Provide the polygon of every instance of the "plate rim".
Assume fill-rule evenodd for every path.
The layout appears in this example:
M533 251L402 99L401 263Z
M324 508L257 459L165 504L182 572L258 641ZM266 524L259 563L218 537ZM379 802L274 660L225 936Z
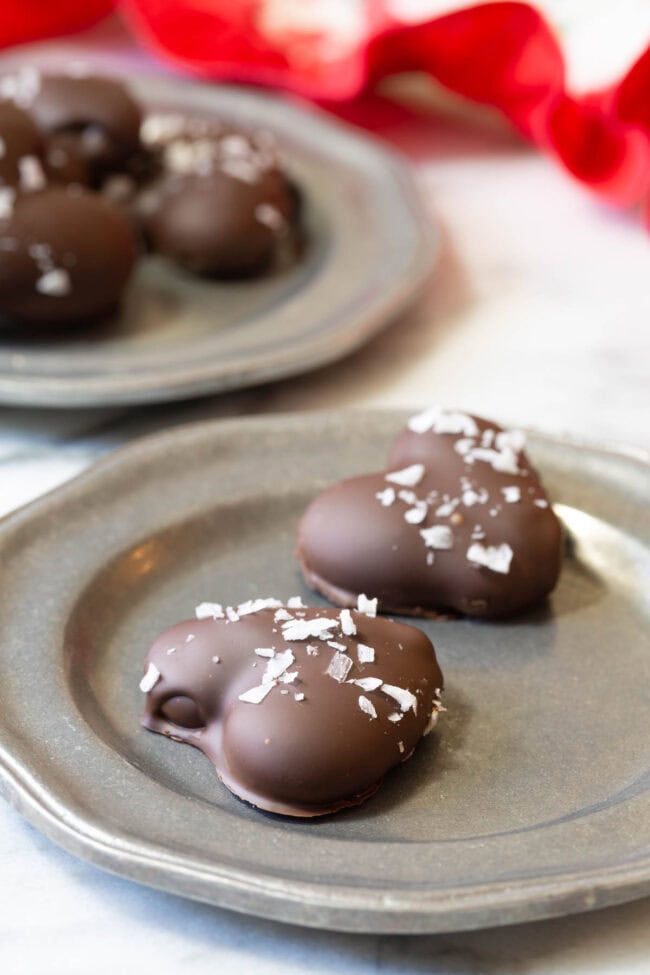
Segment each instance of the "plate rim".
M382 289L370 306L354 310L334 334L320 335L298 344L295 352L286 341L274 357L265 353L264 361L251 362L249 355L224 362L211 355L209 361L186 363L179 368L172 360L151 370L81 374L73 376L48 375L46 371L25 376L10 366L0 370L0 403L5 405L59 408L76 408L168 402L249 387L304 374L347 357L392 323L398 315L417 299L437 263L441 247L440 226L424 209L419 191L407 158L389 144L315 106L307 106L271 93L229 84L206 85L200 81L141 70L133 78L133 82L156 83L175 91L204 91L233 101L232 112L236 113L238 105L272 106L278 117L294 117L297 125L305 117L323 133L323 139L341 137L348 143L356 142L372 155L393 187L395 204L415 236L408 261ZM3 56L0 60L0 73L24 63L24 58ZM110 62L100 62L100 73L110 72ZM54 66L58 59L45 57L44 64ZM17 348L9 354L19 357L28 354Z
M66 816L64 804L4 740L7 731L0 716L0 791L19 812L59 845L95 865L150 886L232 909L281 921L334 930L397 933L430 933L506 924L585 911L630 900L650 893L650 850L636 859L584 870L553 874L550 878L473 884L466 891L455 887L452 893L422 888L391 890L378 884L372 887L339 884L334 891L330 884L292 878L287 882L269 873L233 869L231 865L202 864L125 836L111 838L99 819L93 822L92 811L84 821L75 813ZM383 409L327 410L197 421L136 439L103 458L69 481L0 519L0 546L29 520L55 510L59 505L81 497L111 469L128 468L131 459L142 458L149 448L161 450L193 432L209 437L243 427L281 428L289 423L308 427L314 422L339 425L347 414L382 416L396 425L409 415L409 410ZM641 448L561 435L555 436L530 430L536 440L631 462L650 475L650 452ZM262 898L264 909L249 901Z

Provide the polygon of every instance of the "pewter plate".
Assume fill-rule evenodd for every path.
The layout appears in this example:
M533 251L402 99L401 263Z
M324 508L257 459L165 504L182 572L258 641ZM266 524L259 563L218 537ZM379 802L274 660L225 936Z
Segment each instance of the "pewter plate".
M256 595L295 595L320 605L301 582L293 556L296 524L308 500L334 479L383 467L387 445L405 419L397 413L328 413L234 420L190 426L143 440L0 523L0 780L4 794L28 819L65 848L104 868L153 886L236 910L300 924L352 931L433 932L509 923L600 907L650 893L650 541L648 460L531 435L529 448L568 531L567 555L559 586L548 607L510 623L418 621L434 641L446 676L448 713L409 761L389 775L377 795L357 809L314 821L294 821L261 813L230 795L200 752L139 728L143 654L156 634L206 599L235 603Z
M438 234L424 212L405 164L377 142L313 109L302 109L298 104L242 88L203 85L158 77L137 77L129 84L144 106L230 120L248 129L265 128L276 134L288 170L305 193L305 246L299 261L254 280L218 283L197 279L158 257L141 260L120 311L111 321L72 337L41 341L0 330L0 403L57 407L79 407L172 400L258 384L308 371L348 355L394 319L427 279L438 251ZM2 58L0 70L15 68L19 60ZM38 63L51 69L58 63L49 58Z

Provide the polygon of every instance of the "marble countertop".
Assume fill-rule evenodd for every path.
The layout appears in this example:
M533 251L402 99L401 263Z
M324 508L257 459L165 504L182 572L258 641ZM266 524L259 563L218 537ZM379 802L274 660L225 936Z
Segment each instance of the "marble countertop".
M426 207L443 231L443 254L427 291L414 307L364 349L343 362L298 379L202 401L129 410L67 412L0 409L0 516L76 474L102 455L137 436L195 419L262 412L361 406L422 406L437 401L480 412L506 423L650 450L650 297L647 238L636 220L599 205L553 166L488 119L460 120L420 107L389 108L376 98L364 109L373 129L411 158ZM2 802L0 806L0 970L11 975L111 975L124 960L159 972L289 974L293 972L415 975L419 973L505 975L513 973L619 975L650 973L650 899L592 914L497 930L430 937L351 936L302 930L194 904L105 874L57 849ZM112 34L110 42L130 70L142 59ZM85 54L107 43L101 31L82 41Z

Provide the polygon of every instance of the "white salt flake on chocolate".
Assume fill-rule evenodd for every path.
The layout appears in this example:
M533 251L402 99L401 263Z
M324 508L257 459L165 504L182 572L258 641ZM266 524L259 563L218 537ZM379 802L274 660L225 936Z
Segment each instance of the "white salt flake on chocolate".
M256 206L255 211L255 216L258 222L269 228L273 233L280 234L287 230L287 222L279 210L271 204L267 203L261 203Z
M259 180L260 174L260 169L248 160L243 158L227 158L221 162L220 167L223 172L227 175L242 182L253 184Z
M405 512L404 517L405 521L411 524L419 524L423 522L427 515L427 506L425 502L421 502L421 503Z
M275 681L255 686L238 696L239 700L246 703L258 704L262 702L275 685Z
M327 644L334 649L343 652L347 652L347 647L343 644L340 643L333 640L327 640Z
M431 431L438 434L463 434L467 436L477 436L478 428L472 417L462 412L447 410L439 406L434 406L410 418L408 422L408 428L414 432L422 434Z
M239 616L233 607L229 606L226 609L226 614L229 621L234 622L239 621Z
M515 485L502 487L501 492L506 503L518 503L521 499L521 490L519 486Z
M399 705L401 711L405 712L411 709L417 715L417 698L407 689L384 683L381 690L396 701Z
M265 609L274 609L282 607L282 601L272 598L258 598L249 600L241 604L237 608L237 612L239 616L248 615L259 612Z
M275 612L274 619L277 622L293 620L293 616L286 609L282 608Z
M485 504L489 498L489 494L485 488L480 488L478 491L472 488L468 488L463 491L461 498L463 503L467 508L479 504Z
M217 664L221 662L221 658L217 655L216 655L211 658L211 659L213 663Z
M426 561L427 565L431 566L434 564L435 560L435 556L433 551L428 551L426 555Z
M450 550L453 546L453 533L450 527L445 525L436 525L420 530L420 534L424 541L426 547L437 550Z
M468 548L466 556L469 561L498 573L505 574L509 573L511 561L513 556L513 550L507 543L503 543L497 546L484 546L479 542L475 542Z
M31 107L34 100L40 89L41 80L39 71L31 66L20 67L16 73L4 75L0 80L0 98L10 100L20 107L26 109Z
M526 437L522 430L512 429L514 430L505 430L501 431L496 434L495 443L498 450L511 450L516 452L520 452L525 448L526 442Z
M290 608L306 608L300 596L296 595L291 597L287 601L287 606Z
M47 271L38 278L35 285L36 289L39 293L54 297L62 297L70 293L71 289L71 283L69 275L66 269L56 268Z
M176 652L177 648L176 647L172 647L167 650L167 655L171 655L172 653Z
M195 635L193 634L188 634L185 641L187 644L195 639Z
M400 489L397 493L397 497L401 500L408 504L413 505L417 504L419 500L417 495L414 491L407 489Z
M287 672L283 674L278 678L279 682L284 683L295 683L298 676L298 671L293 671L291 672Z
M292 650L288 649L280 653L277 653L273 658L268 661L261 683L265 684L274 681L287 671L290 666L294 663L295 657Z
M371 692L378 689L382 684L383 682L380 678L373 677L354 679L354 684L362 688L363 690Z
M309 644L306 647L306 651L308 655L313 656L319 655L319 651L317 647L313 645Z
M273 658L275 654L275 648L255 648L254 653L258 656L265 658Z
M38 191L44 189L46 185L46 180L40 160L36 156L30 155L26 155L18 160L18 165L20 185L20 189L30 192Z
M251 152L252 148L250 140L241 134L231 133L222 138L219 142L220 149L223 154L230 157L239 156L249 156Z
M403 719L403 714L397 712L393 712L388 716L388 720L394 723L398 723Z
M357 655L359 663L373 663L375 660L375 649L362 643L359 643L357 647Z
M377 719L377 713L375 708L371 701L363 695L358 696L358 702L359 708L373 719Z
M376 493L375 496L380 502L381 506L387 507L391 506L396 500L396 494L395 489L389 486L383 490Z
M534 505L540 508L546 508L548 507L548 503L549 502L544 499L535 499L533 502Z
M340 683L345 681L351 668L353 663L350 657L337 651L333 656L327 668L326 673L335 680Z
M303 692L299 692L294 694L294 700L297 702L301 702L305 700L305 695Z
M16 197L16 192L14 187L0 187L0 219L6 219L11 216Z
M377 598L370 599L364 593L358 595L357 610L371 618L375 618L377 614L377 610L378 602Z
M420 483L425 473L425 466L420 463L416 463L398 471L391 472L385 475L385 480L407 487L413 487Z
M222 605L218 603L208 602L203 602L195 607L195 614L198 619L210 619L224 618L224 613Z
M154 663L149 663L148 668L139 685L141 692L146 693L151 691L161 677L161 673Z
M313 619L294 619L283 624L282 629L285 640L290 641L296 640L298 641L314 637L325 640L331 638L331 630L336 627L336 620L323 617L317 617Z
M436 517L448 517L452 515L460 503L460 499L454 498L443 502L435 511Z
M342 609L339 615L341 625L341 629L344 635L350 636L356 635L357 629L349 609Z

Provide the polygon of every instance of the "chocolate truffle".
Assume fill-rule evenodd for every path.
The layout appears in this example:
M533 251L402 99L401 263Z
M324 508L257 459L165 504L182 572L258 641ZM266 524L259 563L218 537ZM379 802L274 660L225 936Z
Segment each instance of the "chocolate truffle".
M28 114L9 101L2 101L0 105L0 187L11 187L22 191L39 190L45 185L42 158L44 148L43 139L37 127Z
M122 168L139 149L141 116L140 109L125 87L118 81L104 77L60 75L41 76L28 108L37 123L46 134L69 137L68 147L74 141L76 153L86 160L96 179L108 171Z
M562 547L561 525L550 506L538 476L523 450L524 436L476 416L434 408L412 418L390 448L387 472L345 480L322 492L310 505L300 523L297 554L307 583L338 605L355 605L358 593L371 591L378 597L380 608L409 615L438 615L453 612L486 619L511 617L539 603L554 588L559 575Z
M138 205L149 246L195 273L224 277L252 275L264 270L273 260L277 246L288 234L293 220L298 211L295 195L278 165L271 143L228 129L207 129L201 137L178 132L161 147L160 140L166 128L173 134L178 123L173 116L166 126L161 123L155 131L163 176L142 194Z
M95 194L76 189L58 187L31 194L19 194L0 221L0 317L18 323L32 324L46 327L95 319L111 311L119 301L135 261L136 247L134 236L126 218L113 206Z
M141 689L147 696L143 726L201 749L213 761L220 779L235 795L268 812L303 817L322 815L361 803L376 791L387 771L409 758L420 738L434 726L441 708L439 695L444 681L432 645L424 633L402 623L376 617L376 601L361 598L359 611L306 608L295 598L285 606L275 599L256 599L234 608L206 602L196 608L197 618L174 625L157 638L146 657Z

